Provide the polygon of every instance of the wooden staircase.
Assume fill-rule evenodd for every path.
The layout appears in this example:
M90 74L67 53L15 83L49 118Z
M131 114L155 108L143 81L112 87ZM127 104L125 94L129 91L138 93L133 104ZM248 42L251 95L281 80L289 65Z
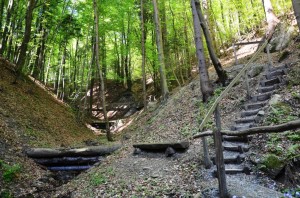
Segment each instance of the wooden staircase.
M267 70L260 81L259 86L257 90L257 94L252 96L244 106L239 119L235 120L234 124L231 128L231 130L236 131L248 129L256 126L259 121L263 119L264 113L264 109L268 103L268 102L274 93L276 89L285 84L285 81L283 77L287 72L287 65L283 65L283 66L271 68ZM223 136L222 140L225 169L226 174L236 174L240 173L249 174L251 173L251 168L245 159L246 159L248 152L250 148L248 142L250 139L250 137L244 136ZM214 175L216 175L216 170L214 170ZM213 160L214 164L215 162L214 158Z

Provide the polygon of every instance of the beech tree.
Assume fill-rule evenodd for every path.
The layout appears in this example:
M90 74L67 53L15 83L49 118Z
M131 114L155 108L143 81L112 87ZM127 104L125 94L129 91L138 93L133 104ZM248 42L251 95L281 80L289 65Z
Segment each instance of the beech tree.
M96 66L97 64L100 79L101 93L102 105L104 118L106 123L106 134L108 141L112 141L113 140L111 135L109 123L107 115L106 105L105 94L105 89L103 76L102 71L100 64L99 57L99 24L98 9L97 0L94 0L93 3L94 9L95 27L95 52Z
M272 35L275 28L279 22L279 20L275 14L273 8L271 1L272 0L263 0L264 9L266 17L266 20L268 25L267 34L266 33L267 37L273 36Z
M27 49L28 48L28 44L30 40L31 32L31 27L33 16L33 11L35 7L36 1L34 0L28 0L27 11L26 10L25 25L25 30L22 43L20 48L20 52L18 60L16 66L17 64L17 72L15 81L15 83L17 79L23 68L25 62Z
M197 12L195 1L196 0L191 0L191 6L193 15L194 27L195 42L197 58L198 60L198 64L200 76L200 83L203 100L205 102L207 102L209 98L213 93L213 89L209 79L208 71L206 66L204 52L202 37L201 31L200 22Z
M162 93L163 100L167 100L169 93L166 77L165 70L166 70L165 63L164 53L162 39L161 24L160 26L159 13L158 8L156 0L153 0L154 16L155 25L156 33L156 42L158 54L159 62L160 66L159 68L161 85Z
M219 78L219 81L225 86L227 79L228 78L225 70L223 70L222 66L216 54L212 44L212 40L210 34L207 23L206 22L202 13L202 12L199 0L195 0L195 4L197 13L200 23L202 29L204 34L207 46L209 53L211 59L215 69Z
M296 17L297 22L299 30L300 32L300 1L298 0L292 0L293 10L294 8L294 13Z

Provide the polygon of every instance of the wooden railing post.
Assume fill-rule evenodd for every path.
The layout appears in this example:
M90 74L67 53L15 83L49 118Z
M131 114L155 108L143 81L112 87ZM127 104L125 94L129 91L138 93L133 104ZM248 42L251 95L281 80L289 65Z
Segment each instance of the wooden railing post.
M236 48L236 46L233 42L233 46L232 46L234 51L235 63L235 65L238 65L238 62Z
M204 157L204 164L206 169L210 169L212 167L212 163L210 158L208 148L207 141L206 137L203 137L202 140L203 147Z
M221 124L220 109L218 104L215 110L215 112L216 129L214 132L214 140L215 144L216 156L215 160L217 168L217 174L219 186L219 194L221 198L224 198L228 197L228 193L226 181L225 167L224 163L223 148L222 141L221 128Z
M270 67L273 67L272 56L271 58L270 49L270 45L269 43L266 47L268 60L269 64L268 68L270 69Z

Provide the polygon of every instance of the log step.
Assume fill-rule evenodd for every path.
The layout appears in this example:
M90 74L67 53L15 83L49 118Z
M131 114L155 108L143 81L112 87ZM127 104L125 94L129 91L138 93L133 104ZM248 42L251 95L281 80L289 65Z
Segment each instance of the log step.
M249 146L235 145L237 146L229 145L223 145L224 150L231 151L235 151L241 153L248 152L250 148Z
M149 143L133 144L134 149L135 148L138 148L144 150L152 150L154 151L165 150L169 147L171 147L176 150L184 150L188 148L189 147L189 143L188 141L185 141L181 142L175 142L157 143Z
M271 90L270 92L266 92L262 94L252 96L251 99L251 101L256 102L261 101L265 101L270 99L273 93Z
M281 83L282 81L280 77L276 77L274 78L273 78L269 80L264 80L260 82L260 86L263 86L261 87L265 86L269 86Z
M228 174L239 174L243 173L247 175L250 175L251 171L252 170L248 167L241 167L237 166L236 168L232 167L234 168L227 168L228 165L226 165L225 169L225 173ZM215 168L213 171L213 176L217 178L217 171Z
M85 166L58 166L48 167L47 166L48 170L53 171L81 171L86 170L92 167L92 166L87 165Z
M63 148L59 149L39 148L33 148L26 151L27 156L31 158L49 158L70 157L84 157L93 156L91 157L98 156L107 155L112 153L121 147L121 145L114 145L112 146L94 146L81 148L67 149Z
M234 156L227 156L225 157L224 155L224 163L227 164L240 164L245 160L245 156L243 155L238 155ZM216 164L215 157L213 157L212 162L213 160L213 164Z
M244 109L247 110L256 110L260 109L266 105L268 103L264 102L259 102L255 103L250 103L243 106Z
M222 135L223 140L227 141L236 142L247 142L249 141L249 137L245 136L228 136L224 135L223 137Z
M227 174L236 174L243 173L247 175L250 175L251 171L252 170L248 167L243 167L245 168L230 169L225 168L226 175Z
M282 66L274 67L269 68L268 70L269 72L273 72L279 70L283 70L288 68L288 64L283 64Z
M269 80L277 76L279 76L286 75L287 73L287 69L278 69L274 71L272 71L264 75L264 77L268 80Z
M254 123L255 122L251 122L249 123L245 123L237 124L231 127L231 130L236 131L248 129L254 126L255 126Z
M273 91L279 88L279 85L277 84L269 86L267 86L259 87L258 92L259 93L264 93L268 92Z
M257 115L257 113L261 110L259 109L255 109L257 110L252 110L242 111L241 113L241 117L244 118L245 117Z
M243 124L254 123L258 121L259 121L259 117L256 115L254 116L249 116L239 119L235 120L235 123L238 124Z
M101 159L101 158L97 156L98 157L71 157L53 158L45 158L33 159L36 163L47 166L56 166L65 165L63 166L72 165L92 165L100 161Z

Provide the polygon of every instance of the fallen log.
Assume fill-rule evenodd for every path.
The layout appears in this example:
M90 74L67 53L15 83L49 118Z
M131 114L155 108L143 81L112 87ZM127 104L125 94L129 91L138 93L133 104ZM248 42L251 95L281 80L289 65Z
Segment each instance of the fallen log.
M35 158L51 158L58 157L56 158L63 157L78 157L97 156L101 156L110 154L115 151L121 147L121 145L116 145L112 146L94 146L81 148L69 149L59 149L39 148L33 148L26 151L25 151L28 157Z
M165 150L169 147L171 147L176 150L184 150L188 148L189 147L189 143L188 141L184 141L182 142L176 142L158 143L149 143L133 144L134 149L135 148L138 148L144 150L153 150L157 151L161 150Z
M86 166L58 166L48 167L47 166L48 170L55 171L81 171L86 170L92 167L93 166L88 166L88 165Z
M297 120L291 121L286 123L272 126L267 126L255 127L243 130L237 131L222 130L221 133L222 135L233 136L241 136L258 134L263 133L281 133L290 130L300 129L300 119ZM193 138L194 139L207 136L212 136L213 134L213 132L209 130L210 131L206 131L199 134L194 135Z
M73 165L92 165L100 161L101 159L102 158L98 156L96 157L70 157L52 158L43 158L33 159L36 163L47 166L59 166L64 165L62 166Z

